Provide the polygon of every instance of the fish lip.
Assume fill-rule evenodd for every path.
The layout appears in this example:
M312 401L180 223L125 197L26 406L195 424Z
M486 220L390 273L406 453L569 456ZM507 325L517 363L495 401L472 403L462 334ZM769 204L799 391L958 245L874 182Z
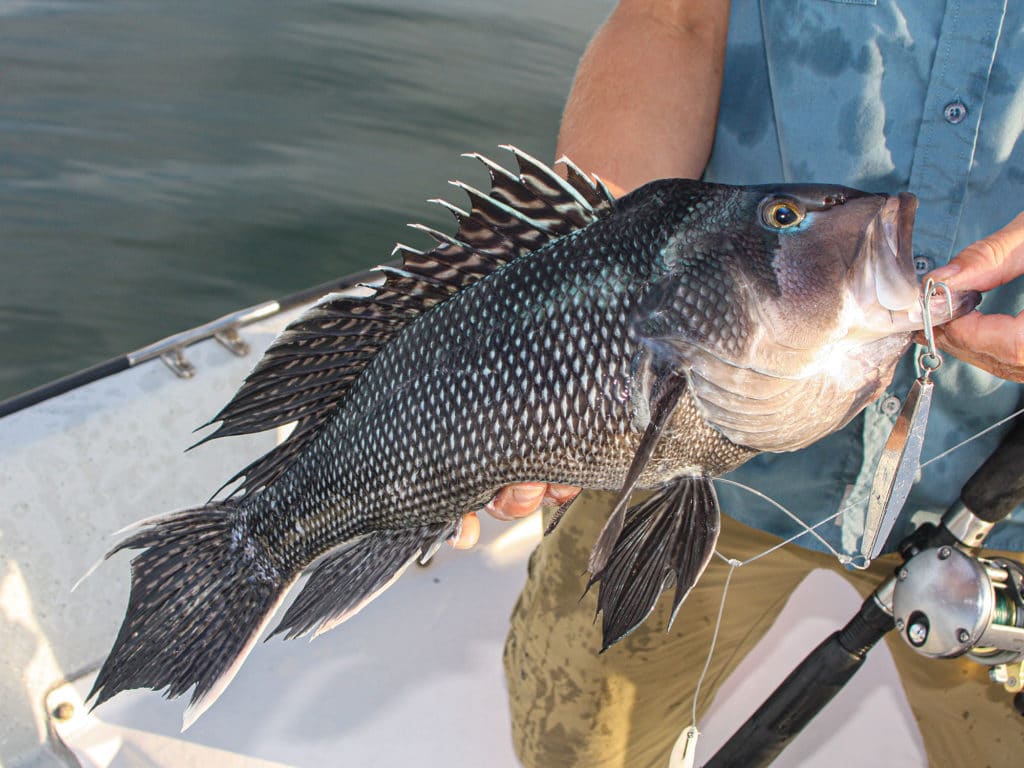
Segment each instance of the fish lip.
M907 264L913 269L913 251L912 240L915 217L918 206L918 200L916 196L907 192L902 192L895 197L898 208L896 216L897 240L894 252L901 263ZM886 237L891 237L886 227Z
M972 290L951 290L952 313L950 315L945 293L941 291L936 292L929 300L930 310L933 325L937 326L968 314L980 304L982 297L980 292ZM918 200L914 194L904 192L897 196L899 208L896 219L898 221L897 252L901 264L908 264L913 270L913 259L912 234L914 219L918 205ZM883 221L886 237L890 237L887 221Z
M873 235L867 242L872 254L867 260L860 262L865 284L864 301L877 303L889 311L914 313L914 307L918 305L919 281L914 266L912 241L914 218L917 208L917 197L909 193L901 193L894 196L882 195L883 200L871 228Z
M902 271L912 282L916 282L912 241L915 217L918 206L918 198L911 193L904 192L894 196L890 196L883 206L879 216L883 235L894 259Z

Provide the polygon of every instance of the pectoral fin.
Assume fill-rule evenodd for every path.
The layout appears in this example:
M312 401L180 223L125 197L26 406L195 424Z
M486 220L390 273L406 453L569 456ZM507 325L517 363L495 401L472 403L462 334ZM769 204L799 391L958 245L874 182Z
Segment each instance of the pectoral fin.
M589 558L588 569L595 577L603 571L622 530L629 500L645 467L651 459L664 427L687 386L686 375L680 372L672 372L663 377L652 400L650 419L627 473L625 482L613 511L601 532Z
M602 615L603 651L617 642L638 626L653 610L659 596L675 580L675 590L670 626L681 604L706 567L714 551L720 528L719 508L713 485L708 477L697 476L681 478L659 489L655 494L626 512L624 523L604 567L593 575L591 583L599 582L598 610Z

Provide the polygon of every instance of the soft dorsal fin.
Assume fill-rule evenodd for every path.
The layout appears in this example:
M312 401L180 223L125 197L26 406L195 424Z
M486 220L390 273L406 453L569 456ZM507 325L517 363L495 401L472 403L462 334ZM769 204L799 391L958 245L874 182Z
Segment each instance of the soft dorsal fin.
M215 431L204 439L262 431L295 421L297 426L286 441L239 472L227 485L242 481L232 494L249 494L273 481L318 431L373 356L408 322L468 285L480 280L514 259L601 218L611 210L614 199L601 182L590 179L566 159L567 181L541 162L514 147L506 146L519 163L517 174L477 154L467 155L483 162L491 177L491 189L487 194L459 181L450 182L468 194L471 208L468 212L442 200L434 200L452 212L459 227L453 236L419 225L412 225L438 241L434 248L423 252L400 244L392 254L402 257L402 265L377 267L385 279L368 297L330 294L285 329L231 400L208 424L221 422Z

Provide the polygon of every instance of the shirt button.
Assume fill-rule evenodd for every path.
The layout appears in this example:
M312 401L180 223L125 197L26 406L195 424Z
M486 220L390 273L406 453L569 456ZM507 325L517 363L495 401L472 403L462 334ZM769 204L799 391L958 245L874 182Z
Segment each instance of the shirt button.
M959 124L964 120L967 114L967 107L960 100L955 100L945 106L943 114L947 122L951 124Z
M881 401L880 406L882 413L889 417L893 417L897 415L901 409L902 403L899 397L891 395L886 397Z
M917 275L923 275L931 271L934 267L934 260L930 257L924 255L916 254L914 257L914 268Z

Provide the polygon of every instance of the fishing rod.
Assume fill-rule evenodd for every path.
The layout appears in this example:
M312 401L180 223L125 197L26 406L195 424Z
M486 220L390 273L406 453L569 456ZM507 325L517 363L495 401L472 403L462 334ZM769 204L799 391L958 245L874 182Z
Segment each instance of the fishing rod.
M934 659L965 656L990 668L990 678L1015 695L1011 705L1024 715L1024 565L1008 558L986 558L978 551L991 529L1024 501L1024 418L1018 418L1016 425L993 454L964 485L959 501L946 512L939 524L923 524L898 546L905 563L870 595L850 621L813 650L717 752L704 767L768 766L858 671L871 648L893 629L917 652Z

